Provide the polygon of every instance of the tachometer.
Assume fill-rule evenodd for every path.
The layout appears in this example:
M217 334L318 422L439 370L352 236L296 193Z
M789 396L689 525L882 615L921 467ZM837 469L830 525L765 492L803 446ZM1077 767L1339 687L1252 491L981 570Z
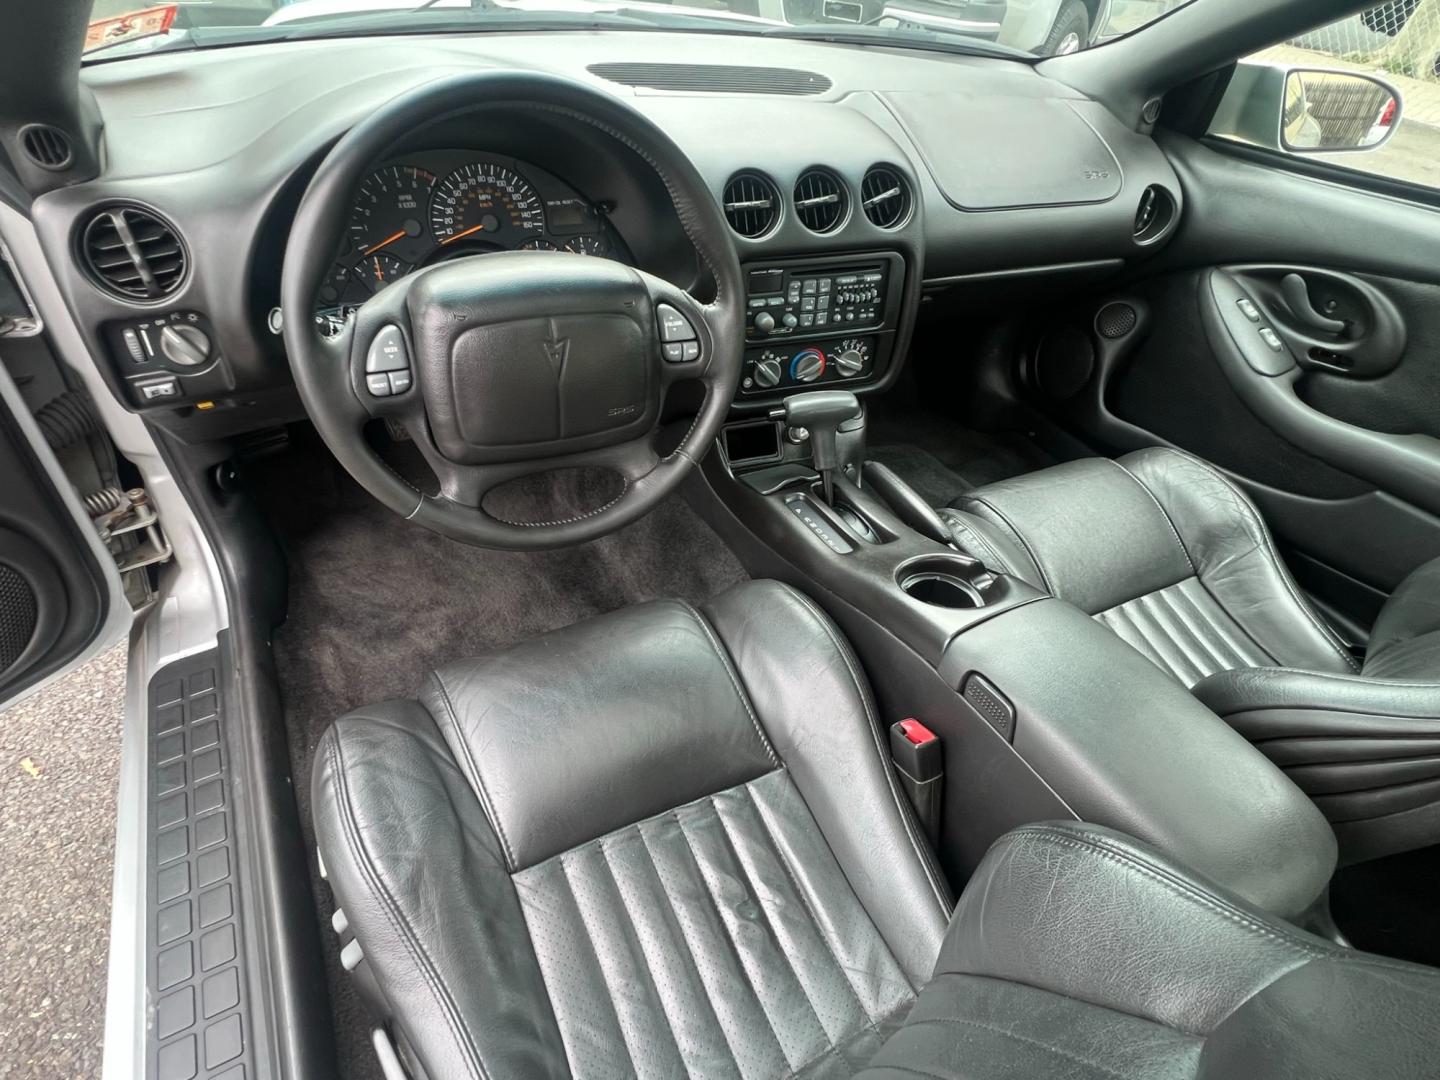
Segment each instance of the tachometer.
M384 249L412 262L431 246L424 236L424 216L438 177L426 170L410 166L397 165L383 168L368 176L358 190L351 213L349 232L355 250L366 258Z
M481 161L463 166L448 176L435 192L431 209L431 225L438 242L443 246L471 237L509 244L519 240L527 234L542 231L544 227L543 204L533 187L515 172L493 163Z

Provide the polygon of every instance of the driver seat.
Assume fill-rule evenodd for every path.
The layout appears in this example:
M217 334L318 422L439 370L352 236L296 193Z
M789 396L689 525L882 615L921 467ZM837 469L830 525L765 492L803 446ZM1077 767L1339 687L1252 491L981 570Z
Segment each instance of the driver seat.
M952 921L947 887L893 779L870 696L853 654L827 618L802 594L773 582L746 582L701 607L662 601L620 611L430 674L417 699L385 702L340 718L321 739L314 767L317 842L349 942L341 954L381 1022L375 1038L390 1077L402 1075L387 1030L412 1077L849 1077L987 1077L1398 1076L1433 1053L1440 973L1344 951L1252 909L1121 835L1075 824L1031 826L1004 837L980 866Z

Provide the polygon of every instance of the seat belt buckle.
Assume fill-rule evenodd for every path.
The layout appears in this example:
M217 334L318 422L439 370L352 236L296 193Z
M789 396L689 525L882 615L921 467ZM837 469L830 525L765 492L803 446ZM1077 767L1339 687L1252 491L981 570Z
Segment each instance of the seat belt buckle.
M897 722L890 727L890 744L892 760L901 782L921 824L933 844L939 843L944 764L943 746L940 738L920 721L912 717Z

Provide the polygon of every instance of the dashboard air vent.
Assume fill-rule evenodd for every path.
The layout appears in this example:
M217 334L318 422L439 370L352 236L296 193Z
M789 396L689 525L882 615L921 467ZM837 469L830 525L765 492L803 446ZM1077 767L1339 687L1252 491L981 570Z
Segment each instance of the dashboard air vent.
M909 187L899 172L887 166L879 165L870 168L861 181L861 204L866 217L877 227L887 229L897 227L908 219L911 207L911 197Z
M183 281L187 270L187 258L184 246L174 228L153 212L133 205L115 205L95 213L83 230L80 247L85 267L96 284L112 294L125 299L149 300L163 298L175 292Z
M772 67L665 63L616 62L592 64L587 70L601 78L624 85L673 92L746 93L800 96L822 94L833 86L830 79L819 73L804 70Z
M1175 223L1177 215L1177 206L1174 198L1167 189L1159 185L1150 185L1143 192L1135 213L1132 234L1136 244L1145 245L1153 243L1167 235Z
M836 230L844 220L846 208L845 187L838 177L825 170L813 169L801 175L794 189L794 202L797 215L802 223L813 232L826 233Z
M726 217L732 229L741 236L750 239L757 239L769 233L778 221L780 201L776 187L766 178L754 172L742 172L733 177L723 191L723 206Z
M32 124L23 128L20 133L21 146L27 158L34 164L51 171L59 171L68 167L74 158L70 138L59 128L46 124Z

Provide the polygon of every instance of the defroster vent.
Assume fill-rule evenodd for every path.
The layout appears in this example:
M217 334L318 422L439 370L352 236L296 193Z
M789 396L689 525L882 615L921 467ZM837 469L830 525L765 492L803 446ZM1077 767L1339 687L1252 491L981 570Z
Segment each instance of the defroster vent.
M800 96L822 94L832 87L831 79L821 74L807 70L772 67L729 65L626 62L595 63L587 69L594 75L624 85L673 92L743 93Z

